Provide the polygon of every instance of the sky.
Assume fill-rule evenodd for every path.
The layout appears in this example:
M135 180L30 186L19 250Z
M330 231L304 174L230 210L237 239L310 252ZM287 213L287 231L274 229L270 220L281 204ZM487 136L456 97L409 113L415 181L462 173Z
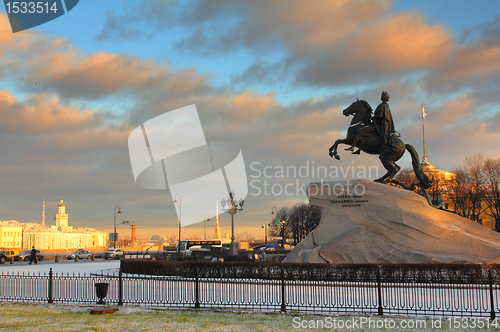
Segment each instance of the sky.
M499 158L500 114L498 87L500 82L500 1L379 1L346 0L332 1L178 1L84 0L63 16L32 29L13 34L3 6L0 16L0 220L41 223L43 198L46 202L46 224L52 225L59 201L63 196L71 227L91 227L108 232L112 231L115 206L122 207L116 223L136 221L138 237L177 234L178 220L169 190L146 190L135 185L128 149L128 136L134 128L159 115L195 103L207 141L228 141L240 146L246 167L249 190L243 210L235 215L235 233L260 238L264 232L260 225L272 219L271 210L308 201L301 188L311 182L340 180L356 177L363 166L378 169L378 174L365 174L370 180L384 173L377 156L353 155L339 147L341 161L329 158L328 149L338 138L344 138L351 119L341 114L357 98L367 100L374 109L379 104L381 91L388 91L396 129L405 143L412 144L422 156L422 103L427 113L425 120L426 152L429 162L447 172L462 165L464 156L479 153L491 158ZM201 236L204 227L202 222L183 228L185 236ZM218 216L223 235L230 227L230 216L226 213ZM285 167L304 168L300 175L279 173ZM398 163L403 168L411 167L411 157L406 153ZM117 226L120 237L130 236L130 226ZM329 171L326 177L312 172L319 166L326 166ZM207 223L207 234L213 233L214 219ZM287 185L290 190L286 193L279 191Z

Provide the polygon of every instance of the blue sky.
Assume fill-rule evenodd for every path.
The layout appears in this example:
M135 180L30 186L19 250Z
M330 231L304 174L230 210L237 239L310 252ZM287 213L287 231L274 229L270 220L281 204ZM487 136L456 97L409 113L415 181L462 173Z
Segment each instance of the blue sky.
M248 173L252 161L271 166L301 166L309 162L327 166L376 165L382 170L377 157L365 155L355 157L343 152L341 161L331 160L326 151L336 139L343 137L350 120L340 113L357 98L366 99L375 109L383 89L389 91L396 127L405 142L413 144L421 154L421 103L427 108L426 131L428 160L436 166L449 171L459 166L466 155L479 152L490 158L500 158L498 147L500 114L497 94L500 75L500 1L306 1L233 2L84 0L68 13L36 28L13 34L6 20L5 8L1 8L0 69L2 120L0 124L0 152L3 156L2 165L0 219L39 223L43 198L55 209L60 196L64 196L71 224L77 227L90 226L109 230L111 210L118 204L129 213L125 218L136 221L140 235L175 234L177 218L168 195L137 188L132 178L127 147L128 133L143 122L167 111L195 103L208 141L226 139L241 145ZM237 233L249 230L257 237L273 206L290 206L307 198L300 195L257 196L248 197L245 212L238 214ZM203 224L186 227L187 234L199 235ZM409 168L412 161L406 155L398 164ZM223 233L229 222L228 215L221 217ZM275 184L292 180L274 179ZM304 183L319 179L301 179Z

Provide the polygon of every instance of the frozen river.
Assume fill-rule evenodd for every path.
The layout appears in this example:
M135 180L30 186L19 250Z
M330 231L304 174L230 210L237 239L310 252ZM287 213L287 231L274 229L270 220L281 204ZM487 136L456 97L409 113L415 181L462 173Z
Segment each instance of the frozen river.
M74 274L107 273L112 273L117 271L120 266L120 260L112 260L96 259L95 261L87 260L80 260L76 262L73 260L60 260L59 262L49 261L42 261L35 265L36 264L29 265L29 262L15 262L13 265L8 262L0 265L0 273L41 273L41 274L50 272L49 271L52 267L53 272L58 274L65 273Z

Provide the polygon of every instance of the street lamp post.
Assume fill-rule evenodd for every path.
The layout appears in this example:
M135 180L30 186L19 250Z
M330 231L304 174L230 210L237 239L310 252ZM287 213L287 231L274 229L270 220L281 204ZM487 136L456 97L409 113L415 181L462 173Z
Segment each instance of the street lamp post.
M279 223L278 215L278 211L277 207L273 207L272 209L272 213L271 213L272 215L276 213L276 219ZM276 212L273 211L276 209Z
M275 207L272 208L272 213L270 214L274 214L276 213L276 220L278 221L279 225L279 231L278 229L280 236L281 234L282 240L282 246L284 249L284 225L283 227L281 226L285 224L285 221L284 221L281 223L280 224L278 213L278 209ZM276 212L274 212L275 208L276 210Z
M206 240L206 222L211 220L208 218L208 215L205 215L204 226L204 240Z
M285 225L286 221L282 221L281 224L282 226L280 232L282 239L282 246L284 249L284 237Z
M179 194L177 194L173 197L176 199L172 202L175 204L177 203L177 196L179 196L179 232L178 247L178 251L179 257L181 254L181 195Z
M278 215L278 211L277 207L273 207L272 209L272 213L271 213L272 215L276 213L276 220L278 223L278 227L280 226L279 223ZM273 211L276 210L276 212ZM278 231L280 231L279 228ZM279 233L278 234L279 236Z
M239 211L243 211L244 200L240 198L240 201L236 200L235 202L235 194L232 190L229 194L230 196L231 197L226 200L223 199L221 202L223 210L228 213L231 214L231 223L232 233L231 242L230 255L236 255L238 254L236 245L235 241L234 230L234 214L235 214ZM227 204L227 210L225 207Z
M129 221L121 221L123 222L119 222L118 225L129 225ZM117 238L116 239L117 241Z
M114 210L114 231L113 235L114 243L113 247L116 248L117 235L116 230L116 210L118 207L118 214L121 214L121 208L120 206L116 206Z
M270 221L266 220L266 223L262 225L262 228L265 228L265 245L267 245L267 234L268 234L267 230L267 226L269 226L269 222Z

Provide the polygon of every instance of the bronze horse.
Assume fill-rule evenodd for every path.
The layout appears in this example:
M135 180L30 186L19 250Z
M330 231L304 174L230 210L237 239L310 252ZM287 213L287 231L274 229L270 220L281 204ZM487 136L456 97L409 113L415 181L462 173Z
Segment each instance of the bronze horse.
M386 146L382 141L378 134L376 134L365 140L359 142L358 146L360 150L366 153L374 155L379 155L379 158L387 172L385 175L375 180L376 182L387 183L393 181L394 176L399 172L400 168L395 162L399 160L404 155L405 149L411 154L413 169L423 189L428 189L432 183L423 171L419 162L419 157L417 152L413 146L400 140L397 133L391 134L396 136L396 140L395 149ZM337 148L339 144L352 144L357 130L372 123L371 118L373 111L371 107L366 101L358 99L342 112L345 116L354 115L347 132L346 139L338 139L329 150L329 155L340 161L340 158L337 153ZM354 153L360 154L359 150Z

